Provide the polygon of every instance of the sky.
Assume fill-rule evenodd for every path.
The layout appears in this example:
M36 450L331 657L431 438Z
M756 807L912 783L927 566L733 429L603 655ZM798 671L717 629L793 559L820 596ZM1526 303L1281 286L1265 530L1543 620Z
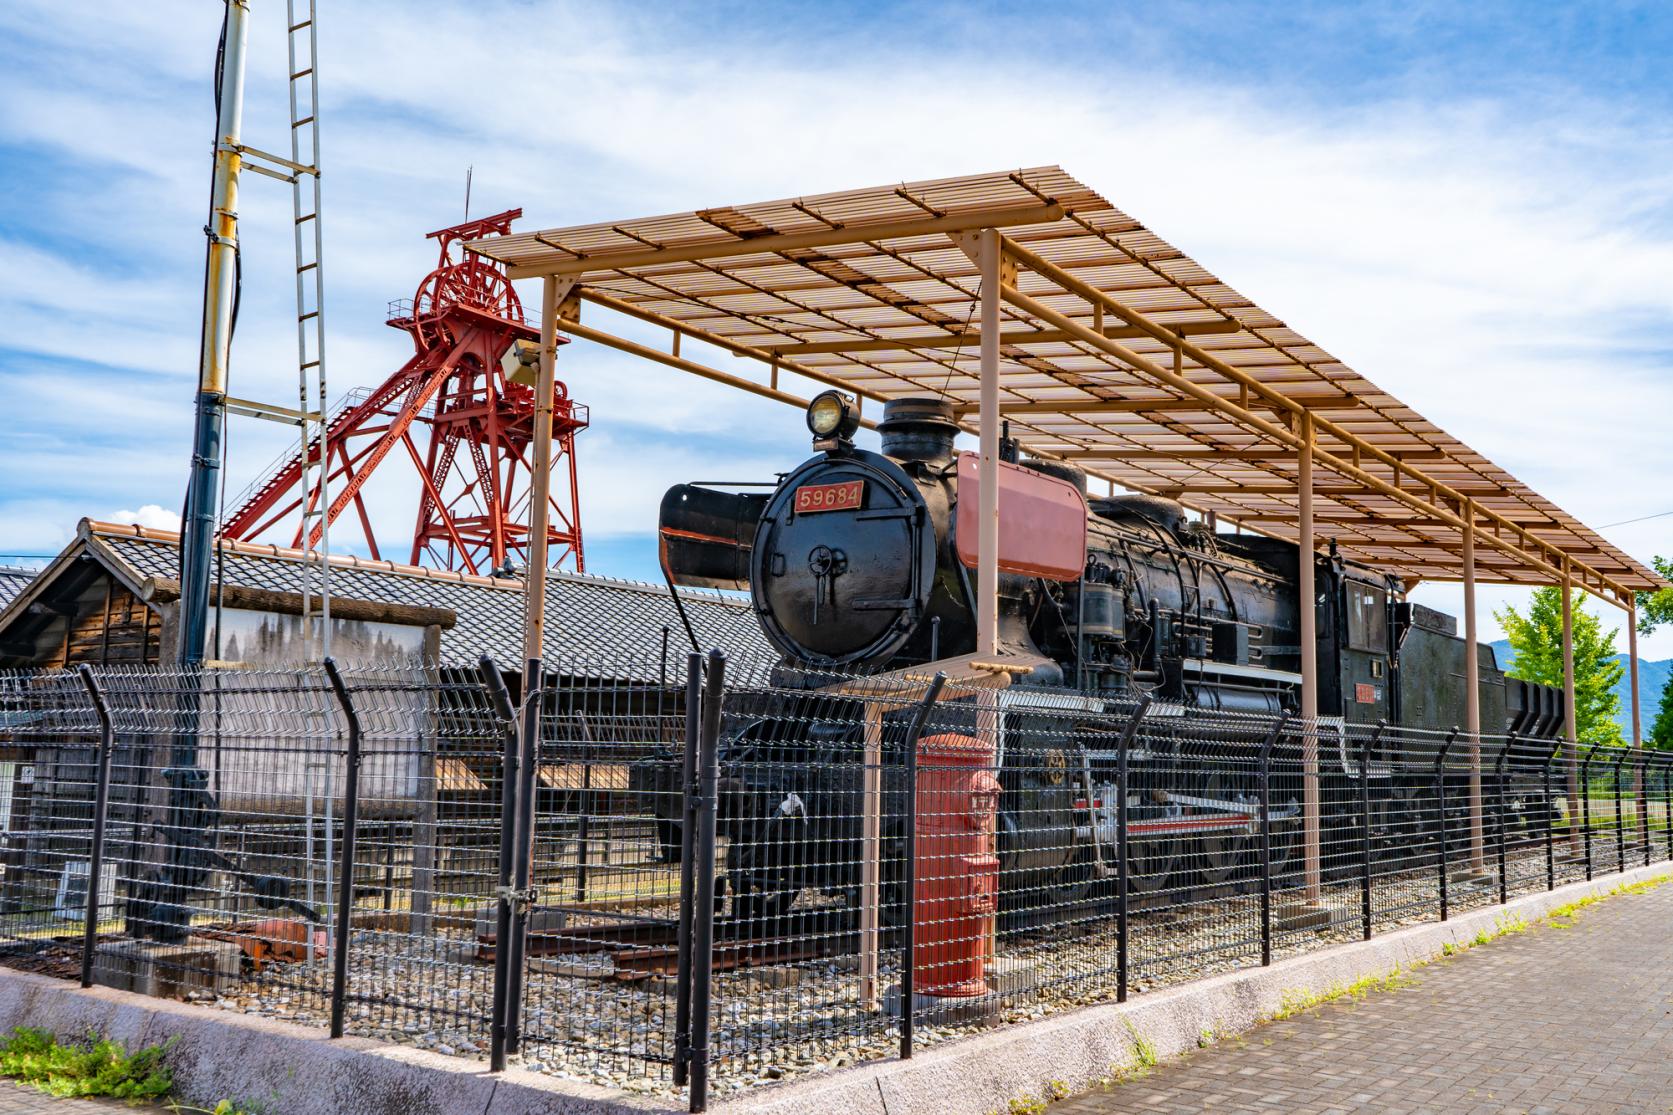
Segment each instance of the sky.
M528 229L1056 162L1328 350L1640 558L1673 554L1673 515L1608 526L1673 510L1673 155L1673 10L1663 4L1349 3L772 4L320 3L325 262L331 395L382 381L410 355L410 341L384 325L387 301L408 296L437 260L424 233L462 219L466 168L472 168L474 216L521 205ZM0 443L0 552L54 553L83 516L173 526L184 490L197 359L219 5L206 1L128 5L14 0L0 8L0 380L11 421ZM766 479L807 455L805 427L796 412L578 341L562 350L559 374L593 418L578 447L589 569L628 577L655 577L653 522L660 493L677 481ZM244 287L232 364L233 394L283 403L296 393L288 187L249 176L240 205ZM253 3L245 141L272 150L285 146L283 4ZM229 500L286 448L280 427L236 418L229 436ZM381 537L408 537L416 490L405 472L389 472L369 489ZM1500 635L1490 611L1525 599L1522 589L1482 589L1482 638ZM1457 589L1424 585L1416 598L1457 613ZM1673 630L1641 640L1646 658L1673 657ZM739 361L692 346L686 354L742 373ZM621 335L664 339L601 317Z

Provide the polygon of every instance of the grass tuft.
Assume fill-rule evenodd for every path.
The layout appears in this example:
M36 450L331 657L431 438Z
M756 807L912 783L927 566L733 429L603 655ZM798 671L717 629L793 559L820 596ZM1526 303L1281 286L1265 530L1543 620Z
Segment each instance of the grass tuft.
M172 1071L162 1062L166 1046L147 1047L129 1055L119 1043L90 1036L85 1046L61 1044L54 1035L42 1030L19 1027L0 1047L0 1073L56 1097L109 1097L133 1100L154 1100L166 1096L173 1086Z

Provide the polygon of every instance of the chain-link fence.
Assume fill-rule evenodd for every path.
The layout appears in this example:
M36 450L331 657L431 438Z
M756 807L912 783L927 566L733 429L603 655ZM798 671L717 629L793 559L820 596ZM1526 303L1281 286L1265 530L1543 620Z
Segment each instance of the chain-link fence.
M108 669L0 675L0 950L8 964L505 1063L508 1056L563 1076L649 1092L686 1087L697 1110L710 1092L895 1055L976 1030L1249 966L1673 856L1667 759L1619 748L1225 713L1031 687L1024 676L970 666L955 676L818 677L693 657L678 677L664 663L548 663L535 694L485 661L475 666L217 670Z

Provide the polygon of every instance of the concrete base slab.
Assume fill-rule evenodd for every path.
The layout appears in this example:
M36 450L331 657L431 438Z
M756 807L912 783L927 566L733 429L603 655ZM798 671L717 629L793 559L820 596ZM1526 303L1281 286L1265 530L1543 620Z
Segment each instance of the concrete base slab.
M133 939L104 942L96 947L93 968L93 980L100 985L156 998L185 999L194 992L217 994L231 989L239 978L242 952L237 943L194 938L183 943L169 944Z
M1307 903L1278 906L1273 913L1273 928L1281 932L1326 929L1334 925L1345 924L1353 915L1348 910Z
M940 997L914 993L913 998L914 1019L924 1025L960 1025L967 1024L992 1025L998 1022L1002 1003L1000 995L991 993L985 995L953 997ZM901 987L896 983L885 990L882 1004L885 1015L900 1018L902 1007Z
M1011 997L1031 991L1038 983L1038 965L1035 961L1004 957L999 957L986 964L986 983L991 991L1002 998Z
M1492 871L1466 869L1451 876L1451 882L1460 887L1484 889L1497 886L1498 881L1497 873Z

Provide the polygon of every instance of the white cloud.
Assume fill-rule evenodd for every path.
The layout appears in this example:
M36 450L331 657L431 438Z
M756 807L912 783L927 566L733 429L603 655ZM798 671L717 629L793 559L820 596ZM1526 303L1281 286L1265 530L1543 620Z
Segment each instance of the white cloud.
M179 514L155 504L147 504L136 510L119 510L110 514L107 521L124 525L136 525L148 528L176 532L180 531L182 520Z
M812 53L781 48L795 29L757 20L743 37L722 37L686 13L659 19L626 7L440 4L423 13L377 4L341 6L322 23L328 298L333 392L381 380L411 354L406 341L381 325L385 300L409 295L435 258L422 233L458 218L464 166L476 166L476 212L521 203L530 228L1018 165L1058 162L1309 337L1586 521L1610 522L1662 510L1673 451L1659 418L1673 410L1667 338L1673 328L1673 130L1629 99L1601 100L1527 80L1515 99L1427 97L1417 81L1385 99L1333 104L1171 63L1153 40L1140 62L1067 62L1021 41L1000 68L975 37L893 42L865 31ZM29 439L0 450L9 472L54 487L52 506L175 505L182 487L197 337L215 11L185 3L129 18L92 6L19 4L0 20L40 62L0 73L0 137L62 167L37 239L9 231L0 281L0 344L70 361L94 346L102 362L151 374L100 378L98 399L65 408L63 394L42 389L39 367L0 366ZM595 416L580 444L583 517L597 535L649 530L659 492L675 480L765 474L796 462L805 441L793 412L578 342L563 352L560 374ZM295 393L288 200L279 184L251 178L241 201L246 285L234 366L237 394L285 402ZM279 147L284 123L280 15L256 13L245 136L258 146ZM228 475L233 494L284 446L284 430L236 419ZM415 493L400 459L368 493L379 532L391 539L409 531ZM1673 552L1672 519L1608 532L1637 556ZM726 371L750 372L747 362L704 356ZM516 58L492 28L516 28Z

